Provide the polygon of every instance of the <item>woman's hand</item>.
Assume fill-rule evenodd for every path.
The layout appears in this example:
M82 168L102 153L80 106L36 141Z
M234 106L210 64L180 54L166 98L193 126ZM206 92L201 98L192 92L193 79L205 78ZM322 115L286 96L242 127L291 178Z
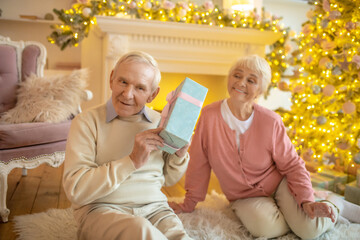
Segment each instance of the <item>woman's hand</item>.
M176 214L182 213L183 212L179 204L174 202L168 202L169 206L173 209Z
M307 202L302 204L303 209L306 214L312 219L313 219L316 217L327 217L331 219L333 223L334 222L336 221L335 216L334 209L325 203L323 202Z

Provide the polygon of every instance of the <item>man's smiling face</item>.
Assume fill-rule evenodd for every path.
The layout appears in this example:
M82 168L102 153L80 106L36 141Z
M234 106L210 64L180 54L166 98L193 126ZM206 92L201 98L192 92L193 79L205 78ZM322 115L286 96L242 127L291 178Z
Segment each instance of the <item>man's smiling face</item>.
M137 62L133 61L131 62L126 62L119 65L118 68L113 71L110 78L110 85L112 92L112 102L116 111L119 116L123 117L127 117L136 114L141 111L145 104L151 102L156 96L158 92L158 89L153 90L153 82L155 73L153 68L146 63L142 62Z

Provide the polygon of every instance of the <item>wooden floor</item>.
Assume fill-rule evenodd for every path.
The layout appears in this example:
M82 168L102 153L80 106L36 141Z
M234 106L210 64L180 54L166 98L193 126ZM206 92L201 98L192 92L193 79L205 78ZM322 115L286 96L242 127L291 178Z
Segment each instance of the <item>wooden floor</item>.
M70 207L70 203L66 197L62 187L61 180L63 169L63 165L58 168L53 168L45 164L44 164L37 168L29 170L27 176L22 176L21 169L15 169L9 174L8 179L7 206L10 210L9 221L6 223L0 222L0 240L12 240L16 239L16 234L13 230L13 220L14 216L34 213L43 212L51 208L57 208L62 209ZM167 187L162 189L165 194L169 197L177 197L184 196L185 192L184 185L184 177L177 184L171 187ZM213 189L221 193L219 185L213 174L209 186L209 193Z

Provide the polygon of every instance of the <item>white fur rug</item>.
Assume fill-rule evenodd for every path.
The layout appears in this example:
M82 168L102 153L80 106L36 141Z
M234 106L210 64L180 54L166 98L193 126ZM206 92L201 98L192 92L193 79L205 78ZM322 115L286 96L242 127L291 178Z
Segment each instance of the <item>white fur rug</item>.
M198 204L197 209L192 213L184 213L179 215L189 235L196 240L227 240L250 239L254 239L251 235L236 217L232 211L228 206L228 202L224 196L214 192L207 196L205 201ZM51 209L46 212L14 217L15 224L14 228L18 235L18 240L72 240L76 239L76 223L73 217L71 209ZM343 224L337 223L334 229L322 235L316 240L335 239L359 239L360 233L360 224ZM300 239L293 234L290 233L277 239L285 240ZM171 198L170 201L181 202L183 198ZM258 240L263 239L267 238L258 238Z

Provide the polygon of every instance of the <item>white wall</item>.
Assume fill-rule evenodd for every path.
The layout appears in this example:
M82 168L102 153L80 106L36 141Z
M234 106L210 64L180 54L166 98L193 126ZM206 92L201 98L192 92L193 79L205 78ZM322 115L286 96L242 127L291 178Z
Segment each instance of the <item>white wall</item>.
M47 40L47 36L51 34L52 30L50 27L50 23L42 23L27 21L22 21L6 20L0 19L0 35L8 37L12 40L17 41L35 41L40 42L46 46L47 52L47 62L46 69L51 69L60 68L64 69L65 64L67 69L72 66L80 66L80 47L72 47L61 51L59 47L53 44L50 44Z
M307 20L306 15L307 11L312 7L306 1L302 0L263 0L263 6L265 10L275 15L283 18L282 22L284 23L285 27L289 27L293 30L298 34L300 33L301 29L301 24ZM289 110L291 107L291 92L284 92L276 88L271 90L270 94L267 99L261 98L259 100L259 104L273 110L281 107Z
M47 68L53 69L55 68L59 68L59 65L80 65L80 47L72 47L63 51L62 52L58 46L48 43L47 38L52 32L51 25L57 22L57 17L53 13L55 20L53 21L33 20L21 19L19 15L27 15L36 16L43 19L46 13L52 13L53 8L61 9L62 8L70 8L72 0L0 0L0 9L2 10L2 14L0 18L0 35L6 36L15 41L23 40L24 41L37 41L43 43L47 50Z
M43 18L46 13L53 13L53 9L69 8L74 0L0 0L0 9L2 9L2 14L1 18L7 18L5 19L13 18L17 18L21 15L34 15L38 17Z
M306 0L263 0L263 6L265 10L270 12L274 15L281 17L283 17L283 23L290 28L298 33L300 32L301 28L301 24L307 20L306 15L307 11L312 7L308 4Z

